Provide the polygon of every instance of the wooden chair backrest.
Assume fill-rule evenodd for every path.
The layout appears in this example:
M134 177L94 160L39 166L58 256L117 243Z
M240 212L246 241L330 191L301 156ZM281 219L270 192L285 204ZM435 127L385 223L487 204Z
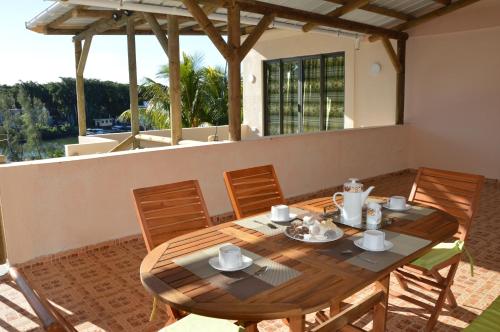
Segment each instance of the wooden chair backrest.
M22 273L17 269L12 266L9 270L10 276L26 299L37 316L40 320L45 331L56 332L78 332L45 298L41 297L37 291L32 287Z
M460 240L465 240L473 218L478 208L480 194L484 180L484 176L435 169L427 168L419 168L409 199L409 201L428 205L443 210L458 219L459 223L459 229L456 235Z
M135 189L132 192L135 204L137 216L148 251L150 251L159 245L175 237L210 226L211 222L199 185L198 181L194 180L180 182L150 187Z
M325 322L311 329L311 332L328 332L344 330L343 328L347 326L355 321L373 309L376 305L384 303L385 293L381 290L376 292L359 303L342 311ZM353 327L347 330L359 330L364 331Z
M267 165L256 167L226 172L224 174L224 178L226 186L231 202L234 211L238 219L268 211L273 205L284 204L285 200L279 183L273 165Z

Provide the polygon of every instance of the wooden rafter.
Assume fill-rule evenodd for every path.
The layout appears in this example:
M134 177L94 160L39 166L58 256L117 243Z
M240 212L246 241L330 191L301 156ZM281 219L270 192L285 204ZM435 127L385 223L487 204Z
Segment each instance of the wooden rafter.
M211 40L214 45L219 51L225 59L229 59L231 54L231 50L222 37L220 33L210 20L203 10L199 7L198 3L194 0L182 0L184 4L203 30Z
M391 28L393 30L400 31L404 31L422 24L427 22L435 18L446 15L464 7L468 6L481 0L459 0L446 6L435 10L404 23L399 24ZM369 37L370 42L376 41L380 39L380 35L379 37L374 35Z
M82 40L94 35L103 33L108 30L115 29L125 26L130 20L134 20L140 18L142 18L139 13L133 13L130 17L125 15L117 20L112 19L101 19L96 22L92 24L84 31L78 34L73 37L73 41Z
M410 20L414 18L412 15L408 14L395 10L383 7L378 6L373 4L367 4L363 6L358 9L382 15L389 17L396 18L401 20L406 21ZM348 1L346 0L326 0L326 1L337 4L343 5Z
M451 2L451 0L432 0L435 2L441 4L445 6L449 5Z
M146 21L147 21L158 40L165 53L168 57L168 39L165 34L165 33L162 29L157 20L151 13L143 13L143 15Z
M362 7L370 2L370 0L348 0L345 4L328 13L327 15L333 17L337 18ZM313 29L317 26L317 24L311 23L306 23L302 28L304 32L308 32Z
M389 39L386 38L382 38L381 40L388 55L397 73L401 72L401 65L399 61L398 57Z
M254 0L235 0L243 11L261 14L263 15L275 13L277 17L303 22L308 22L324 26L350 31L387 37L393 39L402 39L407 38L407 34L401 32L357 22L331 17L324 15L311 12L273 4L263 2Z
M275 18L275 14L269 14L264 16L253 30L245 40L241 46L239 51L239 55L240 59L243 59L255 44Z

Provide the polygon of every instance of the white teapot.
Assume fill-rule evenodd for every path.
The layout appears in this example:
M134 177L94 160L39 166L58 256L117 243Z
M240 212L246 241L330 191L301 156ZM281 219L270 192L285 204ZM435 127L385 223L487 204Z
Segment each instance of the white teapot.
M368 196L375 187L373 186L369 187L366 191L363 191L363 184L356 182L360 180L354 178L350 178L349 181L344 184L344 192L338 192L333 195L333 203L337 206L341 213L341 222L350 225L358 225L362 223L362 208ZM342 206L337 203L336 198L341 195L343 196L343 202Z

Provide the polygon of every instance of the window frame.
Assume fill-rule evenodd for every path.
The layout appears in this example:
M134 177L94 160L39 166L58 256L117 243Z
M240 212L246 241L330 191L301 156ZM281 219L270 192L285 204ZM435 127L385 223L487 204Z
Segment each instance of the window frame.
M339 52L334 52L284 58L271 59L262 61L263 93L263 120L264 136L278 136L269 134L269 119L270 115L267 108L268 95L267 72L267 68L268 64L277 63L279 64L279 84L280 88L279 103L279 116L280 122L279 135L284 135L283 113L283 61L298 61L299 65L299 80L298 84L299 94L299 134L303 134L303 93L304 71L303 61L309 59L320 59L320 131L326 131L326 127L325 116L326 112L325 107L325 97L326 99L325 88L326 79L325 70L325 58L333 56L344 56L344 83L346 78L345 69L345 51L337 51ZM344 102L344 117L345 115L345 100ZM344 97L345 95L345 84L344 86Z

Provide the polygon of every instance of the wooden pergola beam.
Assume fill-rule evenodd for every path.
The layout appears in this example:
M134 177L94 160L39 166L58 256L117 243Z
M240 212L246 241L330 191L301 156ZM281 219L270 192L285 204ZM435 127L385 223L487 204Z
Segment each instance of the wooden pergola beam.
M215 46L227 61L231 55L231 50L222 37L219 31L215 27L208 17L195 0L182 0L182 1L188 10L196 20L200 26Z
M449 14L455 11L480 1L481 0L459 0L449 5L438 9L437 9L407 22L392 27L393 30L404 31L422 24L427 22L435 18ZM381 37L373 35L368 38L372 42L377 41Z
M397 53L398 61L400 65L400 70L397 74L396 87L396 124L404 124L405 98L405 72L406 64L405 66L406 56L406 40L397 40Z
M367 4L359 8L362 9L362 10L382 15L389 17L395 18L406 21L410 20L414 18L412 15L408 14L395 10L371 4ZM326 0L326 1L337 4L343 5L345 4L347 0Z
M406 33L356 22L328 16L311 12L273 4L263 2L254 0L235 0L243 11L261 14L263 15L276 13L276 17L303 22L308 22L328 27L367 34L372 34L393 39L405 39L408 37ZM183 0L186 1L194 1L192 0Z
M182 138L182 120L181 97L180 72L180 60L179 37L179 26L178 17L171 15L173 16L168 16L168 37L169 41L168 46L169 70L169 86L170 108L171 140L171 145L177 145Z
M241 141L241 61L240 52L241 40L240 9L238 5L235 1L230 1L227 8L228 14L228 45L231 51L231 55L228 59L228 95L229 103L228 107L229 127L229 140L234 141Z
M401 65L399 61L398 56L394 50L390 40L386 38L382 38L381 40L386 51L397 73L401 72Z
M100 34L108 30L115 29L119 28L125 25L127 25L130 20L134 20L138 18L141 18L140 13L134 13L130 16L124 15L116 21L113 18L109 19L102 19L90 25L86 30L81 32L73 37L73 41L82 40L94 35Z
M265 31L275 18L275 14L268 14L263 17L256 26L251 32L240 47L239 52L240 61L245 57Z
M154 15L150 13L143 13L143 15L146 21L147 21L161 46L167 56L168 56L168 39L165 34Z
M328 13L327 15L333 17L337 18L342 16L353 11L362 7L370 2L370 0L348 0L345 4ZM308 32L315 28L318 25L310 22L305 24L302 28L303 32Z
M138 99L137 69L136 60L135 26L134 20L131 15L127 23L127 41L129 76L129 91L130 101L131 123L131 132L132 136L139 134L139 122ZM133 148L138 148L138 143L135 139L133 143Z
M451 2L451 0L432 0L435 2L441 4L445 6L449 5Z
M74 41L75 49L75 64L76 74L75 83L76 87L77 107L78 122L79 132L79 136L86 136L86 107L84 85L84 76L83 76L92 40L92 36L86 39L82 49L82 41Z

